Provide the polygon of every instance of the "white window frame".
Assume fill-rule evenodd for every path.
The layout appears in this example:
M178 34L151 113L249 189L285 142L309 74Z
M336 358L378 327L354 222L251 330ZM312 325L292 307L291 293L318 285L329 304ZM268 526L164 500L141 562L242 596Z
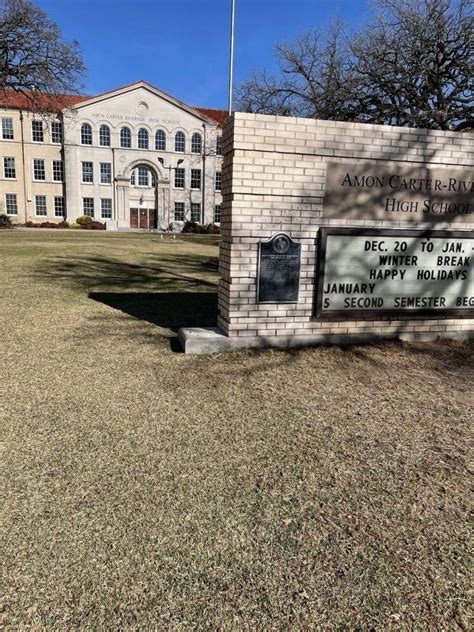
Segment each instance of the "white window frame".
M174 221L185 221L185 206L184 202L175 202L174 205ZM182 219L177 219L177 214L179 211L180 217L182 211ZM180 207L178 211L178 206Z
M80 139L81 143L79 144L86 146L92 146L93 142L93 134L92 127L89 123L85 122L81 124L80 131ZM83 133L83 130L87 130L87 134ZM87 138L86 142L84 142L84 138Z
M52 176L53 182L64 182L64 164L62 160L53 160L52 163ZM60 165L60 178L59 180L56 176L58 175L58 171L57 166Z
M95 217L95 211L94 198L92 197L83 197L82 200L82 207L83 215L85 215L89 216L93 218ZM86 206L86 200L92 202L91 207L92 208L87 209Z
M137 145L138 149L143 150L149 150L149 133L147 129L142 127L138 129L137 136ZM141 146L145 143L144 142L146 138L146 146Z
M217 156L221 156L223 155L222 140L222 135L220 134L219 133L216 137L216 154Z
M6 215L13 216L19 215L18 214L18 198L16 193L5 193L5 209ZM10 208L9 207L9 200L14 202L15 213L8 209Z
M62 144L63 142L63 126L61 122L57 121L53 121L51 124L51 142L55 144ZM58 131L59 129L59 140L55 140L55 136L57 139Z
M174 148L175 152L180 153L185 153L186 142L186 138L184 132L180 131L179 131L175 133L174 144ZM181 147L181 138L182 140L182 149L176 147ZM178 142L178 138L179 136L179 140Z
M35 216L38 217L47 217L48 212L47 207L47 196L45 195L35 195ZM40 213L38 212L38 208L39 204L37 203L41 200L44 201L44 209L40 209L45 211Z
M200 202L191 202L190 209L190 217L191 221L197 223L201 223L202 221L201 204ZM198 219L195 219L195 214L197 211Z
M1 126L2 140L4 140L10 141L14 140L14 133L13 118L9 117L2 117L2 124ZM6 137L5 132L7 128L8 128L9 133L11 130L11 137L7 135ZM7 125L6 123L8 120L9 124Z
M43 121L39 120L32 120L31 123L31 134L32 142L39 143L43 143L44 141L44 128ZM39 124L38 129L35 129L35 125L36 125ZM35 138L35 135L40 136L37 138Z
M216 204L214 207L214 224L220 224L221 220L221 204Z
M33 159L33 181L36 182L45 182L46 180L46 173L45 160L43 159ZM44 177L39 179L36 175L36 163L42 163L42 170Z
M104 147L110 147L111 145L111 131L109 126L105 124L102 124L99 129L99 146Z
M100 184L105 185L111 185L112 183L112 167L111 163L107 162L101 162L100 165ZM104 180L102 176L107 175L108 179ZM108 169L104 171L103 167L108 167Z
M217 192L221 192L222 190L222 172L220 171L216 171L215 174L215 191Z
M191 169L191 178L190 185L192 190L201 190L202 184L202 170L200 169L193 169L195 168ZM199 181L199 186L196 186L197 180ZM193 186L193 182L194 180L194 184Z
M136 169L136 186L141 187L150 188L150 169L143 165L139 165ZM146 183L144 183L144 174L146 174Z
M166 132L162 129L158 129L155 134L155 150L158 151L166 151L166 143L167 145ZM161 145L162 142L162 147Z
M81 161L81 182L84 184L93 184L94 182L94 175L93 162L91 161ZM89 173L86 171L85 167L86 165L90 165L91 169L90 170L90 180L85 179L85 174Z
M185 172L185 168L179 167L178 166L175 170L174 181L174 187L175 189L184 190L185 188L185 180L186 176ZM179 175L179 180L181 180L181 174L182 176L182 186L178 185L177 186L178 177L178 173Z
M102 198L100 199L101 205L101 219L112 219L112 198ZM110 211L110 214L104 215L104 202L107 202L109 207L106 212L109 213Z
M132 146L132 134L131 129L127 126L122 126L120 130L120 147L123 148L131 148ZM126 141L129 144L124 144L123 139L124 138L122 134L126 129L128 133Z
M6 155L3 159L3 169L4 179L9 180L16 180L16 164L15 157L7 156ZM7 168L7 161L13 161L13 166L8 166ZM13 171L13 175L7 175L7 170Z
M200 133L196 132L192 134L191 143L191 153L200 154L202 153L202 136Z
M54 217L60 217L64 218L65 216L65 207L64 196L55 196L54 199ZM58 213L58 206L62 207L61 208L61 213ZM61 200L61 204L57 205L59 200Z

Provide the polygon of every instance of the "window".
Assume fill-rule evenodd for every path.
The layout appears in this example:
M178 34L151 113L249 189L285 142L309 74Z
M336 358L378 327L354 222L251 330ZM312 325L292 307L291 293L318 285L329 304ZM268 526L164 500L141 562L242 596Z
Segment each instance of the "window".
M104 219L108 219L112 218L112 199L110 198L102 198L101 201L101 218Z
M62 123L60 122L52 122L51 127L51 138L53 143L57 143L60 144L63 142L63 138Z
M184 152L185 150L185 136L183 132L180 131L176 133L175 138L175 151L178 152Z
M216 172L215 175L215 191L221 191L222 187L222 173L220 172Z
M199 203L191 203L191 221L196 223L200 223L201 221L201 204Z
M83 123L81 127L81 144L86 145L92 145L92 130L91 126L87 123Z
M129 128L127 127L122 127L120 131L120 146L123 148L131 148L131 132Z
M130 185L135 186L136 184L136 170L133 170L130 175Z
M185 210L184 203L182 202L175 202L174 213L174 220L177 221L184 221L185 217Z
M7 179L15 179L16 177L15 157L4 157L4 178Z
M185 169L183 168L176 168L175 171L175 188L184 189L185 185Z
M11 118L2 118L2 139L5 140L13 140L14 138L13 123L13 119ZM7 194L10 195L12 194Z
M64 197L60 196L56 197L54 197L54 216L57 217L64 217L65 215Z
M191 189L195 189L200 190L201 188L201 169L191 169Z
M43 127L43 122L41 121L34 121L36 120L32 121L32 138L33 142L43 142L44 138Z
M5 200L6 214L9 215L17 215L18 213L17 196L18 195L10 193L6 193L5 196Z
M33 179L36 180L44 181L46 179L45 176L45 161L42 159L34 159L33 164Z
M111 163L100 163L100 183L103 184L111 184Z
M84 197L83 200L83 214L87 216L94 217L94 199L89 197Z
M82 162L82 182L85 183L93 183L93 164L94 163L86 161L88 162Z
M46 196L42 195L36 195L35 198L35 212L36 216L47 216L47 211Z
M143 166L139 166L138 169L138 186L142 186L147 187L149 186L149 170L147 167Z
M221 205L219 204L220 205L215 205L214 210L214 223L216 223L216 224L221 222Z
M200 134L195 132L192 136L191 143L191 151L194 153L198 153L200 154L202 150L202 138Z
M156 133L155 138L155 149L161 151L165 151L166 149L166 136L164 131L159 129Z
M138 132L138 148L141 149L148 149L149 147L149 137L148 132L145 128L140 128Z
M111 144L110 128L106 125L102 125L99 129L99 145L102 146L110 146Z
M222 136L220 135L219 134L216 138L216 155L222 156Z
M58 182L63 182L64 178L64 174L63 163L62 161L53 161L52 166L53 177L53 181Z

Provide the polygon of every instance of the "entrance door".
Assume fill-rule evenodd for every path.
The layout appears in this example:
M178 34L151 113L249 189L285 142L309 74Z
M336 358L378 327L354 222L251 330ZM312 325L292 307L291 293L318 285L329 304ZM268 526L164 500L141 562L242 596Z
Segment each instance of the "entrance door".
M131 208L130 211L130 228L152 229L156 228L156 209L143 209Z
M139 227L138 216L138 209L134 208L130 208L130 227L133 228L137 228Z
M148 210L146 209L140 209L140 213L139 217L140 223L140 228L144 229L148 228Z

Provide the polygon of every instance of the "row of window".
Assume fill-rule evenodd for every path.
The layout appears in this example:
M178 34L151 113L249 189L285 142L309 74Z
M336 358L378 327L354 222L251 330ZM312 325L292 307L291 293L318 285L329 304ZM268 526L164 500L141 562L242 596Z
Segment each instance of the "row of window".
M18 205L17 194L13 193L5 193L5 210L7 215L18 215ZM44 195L35 195L35 215L39 217L44 217L48 215L47 197ZM65 217L65 211L64 196L55 196L53 199L54 217Z
M44 121L34 119L31 123L31 138L33 142L44 142ZM3 117L1 121L1 134L3 140L14 140L13 118ZM105 124L100 126L98 136L99 146L106 147L111 147L111 129ZM51 122L51 142L59 144L63 143L63 127L61 122ZM150 141L148 129L140 128L137 135L137 149L150 149ZM120 131L120 148L132 148L132 133L129 127L123 126ZM93 132L90 124L84 123L81 127L81 145L93 145ZM166 151L167 145L167 138L164 130L159 129L155 134L155 150ZM174 151L184 153L186 149L186 138L184 132L178 131L174 137ZM191 138L191 153L201 154L203 146L201 133L194 133ZM216 136L216 155L222 155L222 137Z
M16 179L17 175L16 163L14 157L3 157L3 174L4 178L9 180ZM33 180L46 181L46 176L45 159L33 159ZM63 162L60 160L52 160L52 178L53 182L64 182L64 171Z
M3 174L5 179L16 179L16 165L14 157L3 157ZM33 180L45 181L46 179L45 159L33 159ZM63 162L52 160L52 180L55 182L64 182L64 173Z
M130 182L132 186L139 186L148 187L156 185L155 177L150 170L145 166L140 166L132 171ZM94 166L92 161L83 161L81 164L82 183L90 184L94 184ZM46 181L46 168L44 159L33 159L33 179L36 181ZM99 165L99 180L100 184L111 184L112 180L112 168L111 163L104 163L102 161ZM4 157L3 163L4 179L16 179L16 166L14 157ZM62 161L52 160L52 182L64 182L64 166ZM201 169L191 169L190 188L194 190L201 190L202 174ZM180 189L184 189L186 184L186 168L176 168L174 184L175 188ZM222 184L221 172L215 172L215 190L220 192Z
M18 207L17 194L11 193L5 193L5 207L7 215L18 215ZM35 215L39 217L44 217L48 215L47 197L44 195L35 195ZM100 215L101 219L108 219L112 218L112 198L100 198ZM91 217L95 217L95 209L94 198L85 196L82 200L83 214ZM53 197L54 213L54 217L65 217L65 210L64 197L60 196ZM190 219L192 222L201 223L202 219L201 208L201 203L191 203L190 208ZM174 211L174 221L186 221L186 211L184 202L175 202ZM221 219L221 205L215 205L214 212L214 223L220 223Z
M101 219L108 219L112 218L112 198L100 198L100 215ZM94 218L95 214L95 209L94 198L90 197L85 197L82 199L83 205L83 214Z
M99 127L98 138L99 146L106 147L111 147L111 132L109 126L104 124ZM146 150L150 149L150 136L148 130L144 128L139 128L137 135L137 148ZM93 135L92 126L88 123L81 124L81 145L93 145ZM154 138L154 149L160 151L166 151L167 147L167 138L164 130L160 129L156 131ZM132 148L132 133L129 127L125 126L120 129L120 148ZM186 152L186 138L184 132L178 131L174 137L174 151L182 153ZM191 152L197 154L201 154L203 146L202 137L201 133L194 133L191 138ZM216 151L217 155L222 155L222 145L221 138L219 135L216 140Z
M83 161L81 164L81 168L82 182L90 184L94 183L94 169L93 162L89 161ZM100 162L99 165L99 180L100 184L111 184L112 180L112 170L111 163L104 163Z
M1 120L1 136L3 140L14 140L14 136L13 119L8 117L3 117ZM33 120L31 123L31 138L33 142L44 142L44 122L40 120ZM63 141L63 128L61 122L51 122L51 141L60 145Z
M184 202L175 202L174 209L174 221L179 222L183 222L187 220L185 204ZM190 221L197 223L202 223L201 204L199 203L190 203L190 213L189 217ZM215 205L214 210L214 223L220 223L221 219L221 205Z

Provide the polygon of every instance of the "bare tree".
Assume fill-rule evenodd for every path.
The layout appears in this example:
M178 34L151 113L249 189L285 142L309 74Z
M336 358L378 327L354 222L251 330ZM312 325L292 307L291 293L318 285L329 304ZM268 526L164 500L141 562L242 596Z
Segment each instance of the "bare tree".
M42 110L55 102L62 95L79 91L80 87L79 83L85 69L77 43L64 41L57 25L51 21L43 10L35 6L28 0L0 0L0 89L7 92L12 91L23 94L31 109Z
M361 118L369 122L438 129L452 129L474 117L474 42L473 19L466 0L454 3L443 0L379 0L379 11L373 23L351 41L351 68L354 78Z
M326 34L312 31L302 36L293 44L276 46L281 72L278 77L269 77L264 73L256 74L241 86L238 93L238 107L245 111L286 115L297 115L336 120L355 120L385 124L442 129L453 129L471 127L474 114L473 79L474 71L474 40L472 6L468 0L376 0L377 12L358 34L346 37L339 22Z
M237 95L238 108L244 111L291 116L303 116L314 118L345 120L348 116L348 110L352 97L351 85L352 81L348 68L346 43L341 21L336 21L328 32L312 30L302 35L292 44L277 44L274 49L280 63L280 76L270 76L265 72L256 73L239 87Z

